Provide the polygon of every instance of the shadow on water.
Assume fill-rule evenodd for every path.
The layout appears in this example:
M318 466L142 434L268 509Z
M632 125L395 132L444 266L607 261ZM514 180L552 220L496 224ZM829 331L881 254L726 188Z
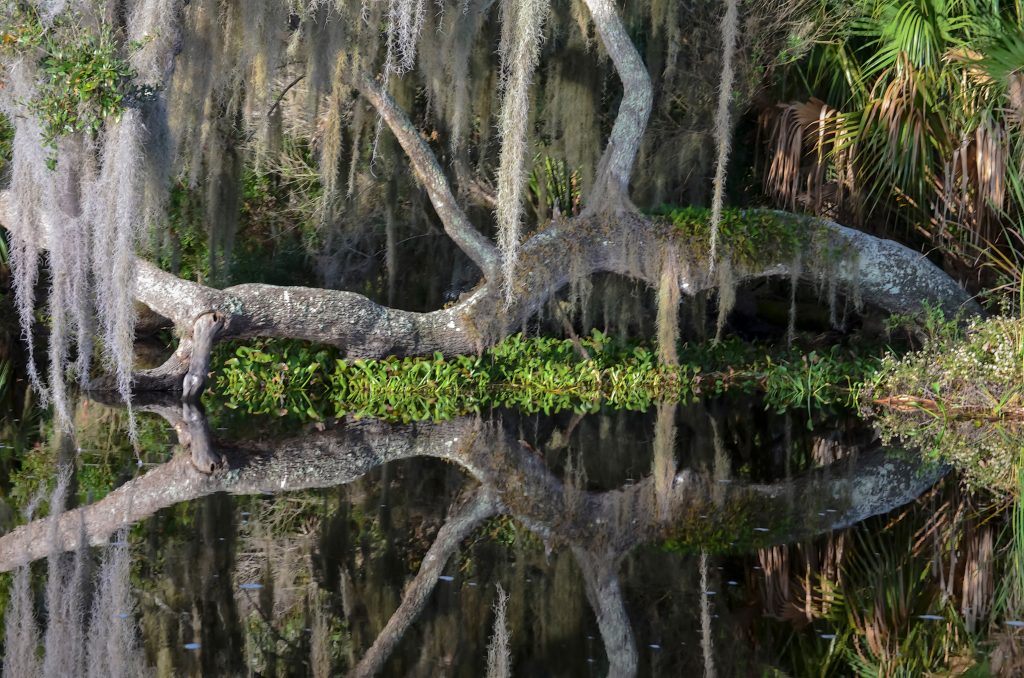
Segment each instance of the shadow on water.
M367 419L320 422L286 438L219 439L216 424L199 409L170 401L138 404L176 430L178 442L169 461L151 465L100 499L26 523L0 538L0 570L14 572L7 610L6 658L30 667L7 675L79 675L102 657L125 667L143 661L158 675L485 675L498 585L508 592L506 649L514 675L746 675L791 665L792 627L806 627L827 661L828 595L807 582L839 567L845 528L893 510L928 491L945 472L884 451L863 428L836 420L830 430L808 431L803 421L761 412L752 400L726 399L684 406L661 404L648 413L606 412L545 417L514 414L399 425ZM85 652L60 652L57 638L88 639ZM50 506L64 506L70 478L53 490ZM220 466L212 475L197 471L196 462ZM31 591L42 577L44 605ZM46 647L39 666L35 647Z

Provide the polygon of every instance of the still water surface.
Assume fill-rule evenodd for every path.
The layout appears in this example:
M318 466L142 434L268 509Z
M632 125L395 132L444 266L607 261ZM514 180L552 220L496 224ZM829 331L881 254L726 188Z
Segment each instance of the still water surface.
M6 621L8 664L19 650L10 644L39 642L55 674L74 675L87 665L165 675L285 675L484 676L496 626L507 628L508 646L494 645L517 676L691 675L734 676L819 673L851 639L851 625L836 586L864 554L876 556L865 574L881 587L917 562L909 554L931 511L899 508L926 492L945 502L933 487L945 470L881 448L872 431L854 418L773 414L753 398L729 397L683 405L661 404L646 412L604 411L592 414L524 415L508 411L447 421L406 424L346 419L299 425L211 408L209 413L169 401L144 404L142 466L123 440L123 413L86 400L79 407L80 464L68 490L73 506L56 521L38 520L0 537L0 566L17 570ZM922 592L903 595L894 625L935 635L951 613ZM226 465L211 476L195 471L184 443L207 448ZM20 609L17 605L18 577L36 587ZM84 639L85 652L59 652L59 648ZM500 590L509 595L503 616L495 612ZM48 609L71 611L56 627ZM17 633L36 618L36 638ZM51 440L52 459L70 458ZM28 480L8 476L8 492ZM81 550L83 534L95 547Z

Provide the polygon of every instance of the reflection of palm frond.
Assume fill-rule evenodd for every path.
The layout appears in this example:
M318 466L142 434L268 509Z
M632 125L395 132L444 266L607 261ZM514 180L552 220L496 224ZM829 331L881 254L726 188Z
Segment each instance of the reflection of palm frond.
M854 544L843 564L844 581L840 584L823 583L833 600L826 619L835 627L835 643L840 646L847 666L860 676L916 676L948 667L972 645L959 616L947 603L943 603L929 576L931 564L926 556L914 552L914 534L908 521L902 521L882 532L859 528L852 531ZM920 615L934 615L939 618L920 619Z
M993 608L993 616L1017 620L1024 618L1024 450L1022 450L1016 464L1017 492L1014 500L1007 541L1009 555L1006 572L996 593Z

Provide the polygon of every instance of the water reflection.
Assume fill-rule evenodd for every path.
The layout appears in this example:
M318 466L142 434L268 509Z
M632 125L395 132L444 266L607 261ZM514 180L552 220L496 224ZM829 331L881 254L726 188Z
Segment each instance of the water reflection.
M764 427L758 442L726 429L729 420L692 407L681 416L676 405L661 405L630 433L615 429L623 419L582 417L545 420L463 418L445 422L402 425L345 418L281 440L218 440L202 410L170 401L139 404L169 422L179 436L178 454L94 503L27 524L0 538L0 570L17 569L15 593L30 561L49 557L50 581L70 581L61 553L82 554L84 544L101 545L122 578L128 551L123 531L137 524L133 539L144 544L145 558L133 565L151 579L140 584L142 616L98 582L91 619L141 624L150 657L160 673L246 674L258 663L262 674L329 675L345 665L352 675L482 675L492 623L490 609L502 577L512 594L506 613L520 675L636 675L641 666L656 672L703 671L708 675L740 675L761 661L730 646L716 649L715 634L732 633L750 590L727 578L722 552L759 554L769 611L792 603L786 544L837 530L910 501L936 482L943 469L924 469L859 442L858 436L808 436L796 446L792 424L783 424L781 442ZM781 446L781 474L744 462ZM258 496L268 511L239 511L231 495ZM33 619L24 609L16 616L26 625ZM814 467L800 475L792 473L794 465ZM486 543L464 550L473 537Z

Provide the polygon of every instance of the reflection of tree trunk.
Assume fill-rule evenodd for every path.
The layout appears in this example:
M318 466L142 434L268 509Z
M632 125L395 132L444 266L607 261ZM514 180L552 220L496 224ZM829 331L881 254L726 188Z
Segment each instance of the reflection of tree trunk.
M598 624L609 662L609 678L636 676L638 659L632 628L625 607L617 573L620 558L614 553L602 552L579 545L573 545L573 554L583 574L588 599L596 615Z
M443 526L397 609L354 673L366 676L378 671L426 603L446 562L461 542L487 517L499 511L510 513L550 545L568 544L580 567L589 600L594 609L614 675L634 675L637 669L637 653L617 577L618 562L635 546L665 533L679 517L704 513L713 521L712 487L685 471L659 489L654 476L608 492L568 491L538 457L501 426L466 418L446 422L391 425L376 421L341 420L334 428L262 447L210 445L211 453L224 459L225 469L209 475L199 472L184 454L128 483L94 504L63 513L56 521L35 521L0 538L0 570L11 569L54 551L78 549L83 542L102 543L115 531L170 505L219 492L247 494L288 491L348 483L389 461L418 456L433 456L456 463L483 485L479 492ZM941 469L925 473L876 449L786 482L766 486L734 482L722 485L723 514L751 508L789 512L773 516L793 528L772 538L782 541L841 527L909 501L941 475ZM230 582L232 563L204 562L199 543L192 543L187 559L197 563L203 619L237 617ZM230 671L241 666L240 641L203 626L201 658L209 671ZM230 500L223 496L206 503L199 523L206 541L234 538L232 520L223 513ZM184 441L203 428L186 425L176 404L139 406L162 413L176 423ZM655 520L651 509L659 492L666 498L667 521ZM667 428L675 413L667 407L661 421ZM661 447L671 437L663 430Z
M522 446L509 431L468 417L445 422L395 425L369 420L341 420L335 428L275 443L271 450L261 445L232 447L215 445L215 453L224 459L225 468L209 476L198 471L181 455L122 486L96 503L60 515L54 540L64 552L77 549L83 520L90 544L100 545L119 529L151 515L160 509L217 492L247 495L344 485L387 462L417 456L438 457L456 463L487 488L496 492L509 512L546 540L613 544L620 554L666 529L649 518L654 481L651 477L621 489L603 493L583 492L575 501L581 508L574 514L567 509L564 487L537 456ZM790 530L772 536L776 543L847 526L910 501L934 483L945 471L940 468L922 469L877 449L786 482L764 485L735 482L725 485L725 504L766 506L777 512L785 508ZM49 554L46 522L34 521L0 537L0 571L6 571ZM673 480L671 506L675 516L704 512L710 490L685 472ZM795 498L790 507L783 499L788 496Z
M500 505L495 496L486 489L477 492L455 513L445 523L428 551L416 576L406 588L401 603L373 644L351 673L354 678L360 678L374 675L378 673L411 624L419 615L437 584L440 575L451 556L463 540L473 533L482 522L499 511Z

